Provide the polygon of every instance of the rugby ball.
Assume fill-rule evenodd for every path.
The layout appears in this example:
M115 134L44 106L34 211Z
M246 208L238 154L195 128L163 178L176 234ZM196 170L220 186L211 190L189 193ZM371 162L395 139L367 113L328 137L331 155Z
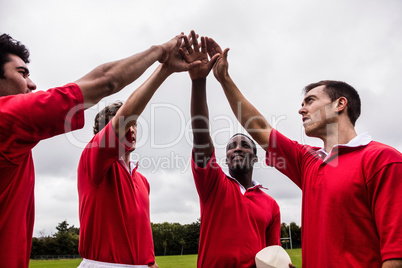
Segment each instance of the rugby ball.
M255 257L256 267L259 268L289 268L289 263L291 263L291 261L290 257L287 253L281 246L275 245L274 246L270 246L263 249L257 253Z

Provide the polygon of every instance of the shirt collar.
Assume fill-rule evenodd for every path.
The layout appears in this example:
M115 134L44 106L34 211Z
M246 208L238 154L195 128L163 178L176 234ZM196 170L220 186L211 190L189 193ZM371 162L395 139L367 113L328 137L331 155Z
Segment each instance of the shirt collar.
M129 167L127 167L126 163L123 158L124 157L120 157L118 160L118 162L124 166L130 174L132 174L134 169L136 169L138 166L138 161L130 160L129 161Z
M372 140L372 138L367 131L363 133L358 135L347 143L348 144L338 144L333 147L329 153L326 152L324 148L322 148L316 152L322 157L325 157L324 161L328 160L327 159L331 154L331 152L335 149L333 148L343 147L347 147L352 148L356 147L365 146L369 144Z
M244 195L247 190L238 180L231 176L229 172L224 171L225 175L230 179L237 183L239 187L242 194ZM252 180L253 187L248 188L250 189L255 188L260 188L269 189L264 187L263 188L262 184L261 184L253 179Z

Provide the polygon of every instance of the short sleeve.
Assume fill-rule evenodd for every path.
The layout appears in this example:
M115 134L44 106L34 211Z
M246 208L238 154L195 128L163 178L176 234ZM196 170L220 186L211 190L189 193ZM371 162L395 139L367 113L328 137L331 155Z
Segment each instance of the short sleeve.
M283 135L274 128L271 132L269 142L269 149L266 154L266 164L275 168L288 177L300 188L302 188L302 170L303 164L306 160L304 156L311 157L313 156L308 152L308 147L301 145L295 141L293 141Z
M30 151L39 141L45 139L84 127L84 115L83 96L79 87L75 84L68 84L62 87L53 88L46 91L40 91L33 93L13 95L0 98L0 150L10 161L18 163L23 155Z
M78 169L79 176L83 178L87 178L91 184L96 185L100 183L109 169L120 157L131 149L132 143L129 139L129 132L127 133L125 141L120 141L115 132L110 121L102 130L93 137L84 150L81 156Z
M216 159L215 152L213 152L208 162L205 167L199 167L195 162L193 152L192 155L192 170L194 179L199 196L201 201L205 203L207 199L209 194L211 193L213 188L217 185L220 175L224 174L220 166L217 164Z
M274 215L272 220L267 229L266 236L266 246L277 245L281 245L280 239L281 235L281 220L280 211L279 207L275 201L275 205L273 209L273 213Z

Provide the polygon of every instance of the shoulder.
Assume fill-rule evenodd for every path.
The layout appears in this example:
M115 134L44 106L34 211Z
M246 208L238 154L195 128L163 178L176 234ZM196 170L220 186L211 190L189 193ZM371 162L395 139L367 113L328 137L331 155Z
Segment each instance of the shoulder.
M400 166L398 167L398 171L402 163L402 155L399 151L394 148L390 146L376 141L372 141L360 151L358 156L361 162L363 171L366 175L369 180L382 169Z
M261 200L274 206L279 208L279 205L278 205L276 200L266 192L269 189L262 187L264 186L260 186L256 188L257 191L261 193Z
M365 157L369 158L386 163L389 163L402 162L402 156L401 152L390 146L379 142L373 141L372 141L364 148L363 153Z

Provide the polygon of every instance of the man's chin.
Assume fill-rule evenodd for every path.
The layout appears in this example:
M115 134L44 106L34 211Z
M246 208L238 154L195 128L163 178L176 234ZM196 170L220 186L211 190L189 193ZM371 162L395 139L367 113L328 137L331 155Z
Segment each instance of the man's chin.
M236 172L242 172L250 170L251 168L250 166L243 164L236 164L231 167L230 168L231 171Z

